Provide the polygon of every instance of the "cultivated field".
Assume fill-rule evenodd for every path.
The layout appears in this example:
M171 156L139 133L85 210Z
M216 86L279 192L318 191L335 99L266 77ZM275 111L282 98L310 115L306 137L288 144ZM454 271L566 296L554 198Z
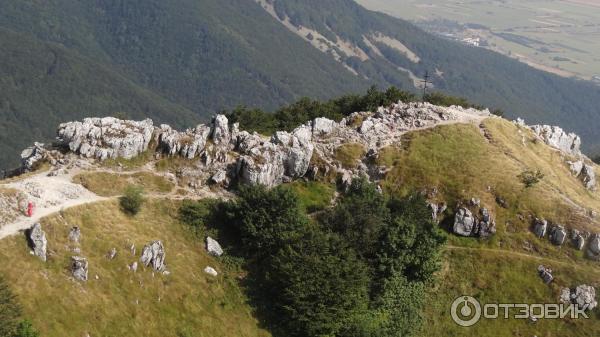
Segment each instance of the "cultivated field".
M456 38L479 37L486 42L486 47L519 59L535 67L564 76L576 76L590 79L594 76L600 76L600 0L507 0L503 1L481 0L450 1L442 0L356 0L363 6L426 25L426 27L439 33L453 34ZM458 29L453 23L477 25L462 26Z

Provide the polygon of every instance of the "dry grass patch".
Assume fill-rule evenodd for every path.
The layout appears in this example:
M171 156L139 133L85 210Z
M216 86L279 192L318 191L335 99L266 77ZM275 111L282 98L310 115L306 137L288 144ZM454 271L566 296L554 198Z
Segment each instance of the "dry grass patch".
M228 270L219 260L206 255L201 238L194 235L190 229L176 220L178 203L166 201L149 201L136 217L129 217L120 212L117 201L108 201L71 209L43 220L43 227L47 234L50 256L46 264L30 254L23 236L13 237L0 241L0 259L5 262L0 265L0 270L19 297L27 317L31 317L35 325L45 337L84 336L88 333L92 336L269 336L258 325L237 282L237 272ZM135 274L127 269L127 265L138 260L143 245L153 240L162 240L166 250L166 263L171 275L163 275L141 266ZM68 270L70 258L75 255L85 256L89 262L89 282L77 282L72 279ZM82 233L81 254L72 253L73 245L67 238L70 226L80 226ZM215 279L201 271L209 264L221 273ZM106 259L107 252L114 247L119 251L113 261ZM138 253L133 256L128 248L134 243Z
M142 172L130 174L121 174L102 172L87 172L74 176L73 181L82 185L91 191L99 195L108 197L121 195L127 186L132 185L142 186L147 193L168 193L174 188L174 184L163 177L149 172Z
M357 166L360 160L366 154L366 150L361 144L355 143L350 143L346 144L343 144L336 149L334 155L336 160L338 160L344 168L353 168Z

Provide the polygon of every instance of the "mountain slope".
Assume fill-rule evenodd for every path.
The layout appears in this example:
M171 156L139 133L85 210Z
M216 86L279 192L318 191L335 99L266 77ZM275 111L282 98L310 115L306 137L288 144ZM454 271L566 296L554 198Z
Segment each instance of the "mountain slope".
M305 27L327 37L329 45L338 44L330 49L339 50L341 45L353 51L343 61L362 75L392 84L398 80L398 74L408 71L419 78L428 71L435 88L456 95L466 97L475 102L505 111L508 117L523 117L530 122L555 124L576 132L586 139L588 152L599 146L595 139L600 121L600 109L596 103L600 98L600 88L592 83L564 78L534 69L517 61L483 49L465 46L424 32L408 22L380 13L369 11L350 0L336 0L324 2L316 0L274 0L270 2L258 0L267 11L272 10L281 22L289 21L293 27ZM361 55L369 59L361 61Z
M74 78L56 78L55 82L27 83L27 104L21 104L19 114L26 117L23 121L13 118L14 112L5 105L0 106L0 118L12 135L1 139L7 145L2 153L2 167L14 166L19 148L33 139L48 140L57 121L87 115L105 115L121 111L136 117L143 114L181 126L184 120L188 126L222 109L229 109L241 104L270 110L304 96L327 98L345 93L362 91L373 84L385 87L393 85L414 91L425 71L430 71L435 88L466 97L475 102L504 109L509 117L521 116L531 123L540 122L558 124L581 135L588 151L594 151L598 143L594 140L600 120L597 103L600 99L600 89L590 84L547 74L488 51L466 47L428 34L404 21L364 9L350 0L315 1L277 0L272 1L224 0L145 0L124 1L120 0L82 2L70 0L36 1L29 0L0 2L0 27L16 33L2 34L0 60L4 72L17 68L22 78L39 78L37 69L21 67L36 62L10 57L30 44L40 48L48 42L87 64L86 71L80 70ZM90 99L102 91L95 85L125 82L111 89L114 93L100 99ZM2 89L5 101L23 99L8 86ZM45 58L38 52L25 54L27 58Z

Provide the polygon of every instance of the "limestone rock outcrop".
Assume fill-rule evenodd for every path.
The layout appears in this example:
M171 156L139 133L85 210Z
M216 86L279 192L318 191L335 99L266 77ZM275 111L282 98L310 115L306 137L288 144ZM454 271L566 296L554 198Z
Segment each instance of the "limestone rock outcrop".
M58 130L58 138L61 143L67 146L73 152L87 158L96 158L102 160L113 158L124 158L129 159L138 155L147 150L153 135L154 129L152 120L148 119L141 121L122 120L111 117L103 118L87 118L80 122L71 122L60 124Z
M459 208L455 215L455 219L453 229L453 233L463 236L471 236L473 232L474 227L477 221L470 210L466 208Z
M596 299L596 295L595 288L591 286L583 284L573 289L567 288L561 288L560 301L563 303L570 303L575 304L581 309L592 310L598 306L598 303Z
M73 276L76 280L83 281L87 281L88 279L88 263L87 259L82 257L74 256L71 260L71 271Z
M535 125L530 127L534 133L548 145L573 156L579 156L581 153L580 146L581 148L581 141L580 137L573 133L568 133L558 126L540 125Z
M154 241L144 246L140 260L140 261L145 267L151 266L156 271L162 272L166 269L165 260L165 250L163 245L161 241Z
M583 183L586 188L590 190L596 190L596 172L595 174L594 166L590 164L586 164L584 160L581 159L576 161L568 161L569 167L574 176L578 177Z
M47 259L47 241L45 233L42 229L41 224L36 223L29 229L29 240L33 250L34 255L39 257L41 260L46 261Z

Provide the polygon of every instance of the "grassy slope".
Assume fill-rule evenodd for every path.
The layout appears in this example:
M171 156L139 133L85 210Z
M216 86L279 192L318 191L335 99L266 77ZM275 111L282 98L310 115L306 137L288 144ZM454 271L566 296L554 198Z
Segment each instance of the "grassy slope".
M484 301L513 301L531 303L557 303L559 286L574 286L584 283L597 286L600 269L597 264L584 258L582 252L574 250L568 241L560 248L551 245L548 240L535 238L530 231L531 216L542 216L570 227L600 232L597 220L588 220L570 205L569 199L588 209L600 210L600 194L584 190L580 181L571 176L561 154L540 143L533 141L533 135L528 130L520 130L513 123L499 119L487 119L481 127L474 125L443 126L407 135L402 149L389 148L381 153L380 164L396 164L383 183L384 187L392 193L404 194L414 189L438 187L436 199L447 202L451 209L459 201L476 197L493 213L497 223L498 232L492 240L484 241L450 235L444 266L435 289L431 290L424 313L425 321L422 336L560 336L583 336L600 330L597 317L585 322L558 321L537 323L494 321L482 323L471 329L460 328L451 321L448 311L452 302L459 295L473 295ZM526 190L516 176L525 169L540 169L546 176L539 184ZM550 286L544 285L535 270L539 264L550 265L555 272L556 282ZM496 203L496 196L501 196L510 205L505 210ZM451 224L453 212L447 212L448 218L441 223L447 230ZM530 252L524 248L528 243L534 247ZM483 128L488 135L489 140L485 138Z
M86 172L73 177L73 181L82 185L91 191L99 195L107 197L121 195L129 185L135 185L140 186L148 193L166 193L171 192L174 187L173 183L168 181L164 177L147 172L143 172L128 174L118 174L102 172Z
M23 238L19 236L0 241L0 258L11 263L0 265L0 273L6 276L24 307L25 313L44 336L82 336L88 333L95 336L269 336L258 325L236 280L237 273L229 270L219 261L206 254L202 241L175 219L177 204L167 201L151 201L134 219L120 213L116 200L71 209L60 215L51 216L42 222L48 237L50 256L47 264L30 255ZM163 240L166 250L166 261L170 275L164 276L142 267L135 273L129 272L127 265L137 260L144 244L155 239ZM74 225L80 226L82 231L81 255L90 259L90 280L84 284L71 279L68 270L70 257L77 254L70 252L67 237L69 228ZM216 279L203 273L202 269L209 264L221 273ZM114 247L118 249L118 256L110 262L106 257L107 252ZM139 254L135 258L128 250L133 242Z

